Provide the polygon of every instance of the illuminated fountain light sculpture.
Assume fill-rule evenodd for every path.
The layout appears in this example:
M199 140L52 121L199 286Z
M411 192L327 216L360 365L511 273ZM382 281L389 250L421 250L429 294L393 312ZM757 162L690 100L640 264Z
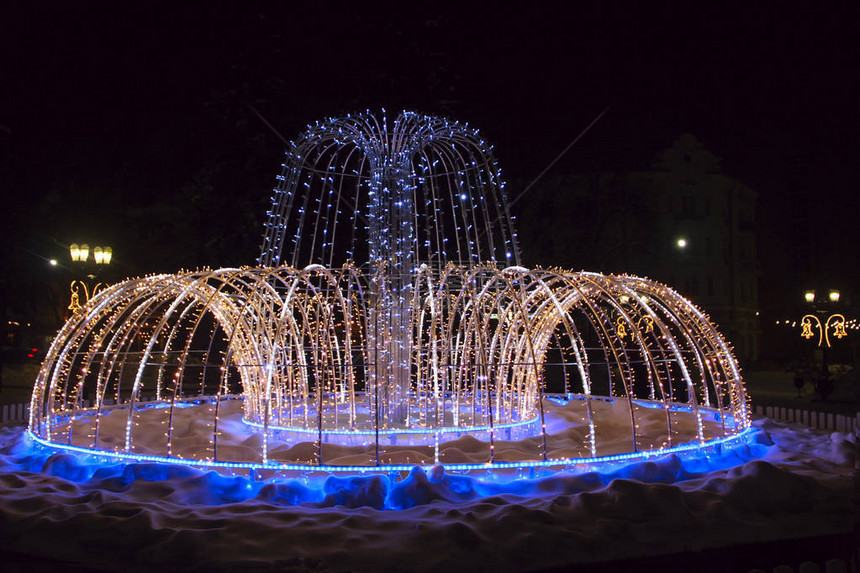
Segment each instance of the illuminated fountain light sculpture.
M566 466L710 447L738 438L749 425L746 395L736 361L723 338L699 309L668 287L644 278L522 268L499 170L479 133L461 124L405 112L392 121L366 114L317 123L289 148L269 210L259 267L160 275L128 280L102 291L66 323L50 349L34 389L29 431L39 443L129 459L152 459L249 469L352 471L376 466L388 470L437 463L460 469L538 465ZM603 438L620 425L628 435L621 445Z
M379 411L384 424L398 428L408 425L408 404L412 385L413 312L416 307L416 274L429 268L426 281L452 261L467 267L486 261L517 262L516 239L504 195L501 176L486 144L474 130L442 119L403 112L389 127L387 118L364 115L333 120L315 125L289 152L269 210L260 264L272 267L287 261L294 268L316 263L332 268L353 260L368 260L372 303L367 308L372 328L365 331L371 368L368 372L369 392L380 394Z

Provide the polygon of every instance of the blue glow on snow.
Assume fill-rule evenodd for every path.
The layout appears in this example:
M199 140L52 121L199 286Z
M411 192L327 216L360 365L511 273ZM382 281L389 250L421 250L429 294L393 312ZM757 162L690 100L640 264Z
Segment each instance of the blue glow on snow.
M344 474L412 471L416 464L366 466L287 464L271 461L266 464L202 460L90 449L71 445L48 442L27 430L27 438L47 451L67 452L86 455L94 460L121 461L130 463L145 462L173 465L179 465L231 471L244 470L252 473L258 471L293 472L322 472L330 474ZM503 470L542 469L568 470L585 468L620 462L642 461L656 457L674 454L684 454L719 455L724 448L729 449L746 444L752 432L751 427L737 434L700 443L696 441L668 448L589 458L555 458L544 461L525 461L466 464L450 464L445 466L446 470L464 472ZM422 466L429 469L435 466Z
M588 460L483 464L454 464L447 466L346 467L208 463L188 459L186 464L180 460L155 456L112 456L107 452L94 453L83 448L50 446L22 428L10 449L8 434L0 439L0 470L39 472L96 488L124 491L137 483L162 482L172 500L191 505L217 505L254 500L280 505L303 505L313 507L369 507L381 510L398 510L437 502L453 504L503 494L531 497L562 491L569 493L598 490L617 478L667 484L699 477L709 472L731 468L764 455L771 443L766 433L756 428L748 428L738 435L708 442L705 448L696 443L653 452L593 458ZM244 470L245 475L224 475L225 470Z

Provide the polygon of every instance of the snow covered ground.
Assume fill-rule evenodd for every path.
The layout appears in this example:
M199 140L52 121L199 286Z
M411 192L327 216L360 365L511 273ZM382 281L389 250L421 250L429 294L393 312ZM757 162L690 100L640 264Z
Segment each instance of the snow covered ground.
M36 453L27 443L24 428L0 429L0 539L4 551L123 571L178 570L393 571L520 571L722 547L728 552L738 544L851 532L855 518L855 435L823 432L758 418L751 444L717 457L687 460L673 455L608 470L577 475L556 474L504 483L446 473L439 465L429 472L417 468L398 481L383 475L329 479L319 484L301 479L276 483L255 482L179 466L137 464L89 467L73 455Z

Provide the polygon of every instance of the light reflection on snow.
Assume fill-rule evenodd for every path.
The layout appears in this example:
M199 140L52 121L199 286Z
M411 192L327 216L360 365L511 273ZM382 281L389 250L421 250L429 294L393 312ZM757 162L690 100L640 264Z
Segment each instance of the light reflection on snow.
M688 444L635 459L629 454L584 460L574 465L557 464L553 467L542 462L509 464L498 463L476 472L475 464L425 467L401 465L388 467L383 471L370 467L314 466L285 466L268 479L254 479L265 471L276 469L256 464L230 464L211 462L209 467L194 467L196 460L183 461L155 456L142 456L135 462L113 458L106 452L95 454L79 448L67 447L58 452L56 444L47 444L28 432L21 432L0 446L10 447L18 455L4 460L4 471L37 471L94 487L106 481L128 485L138 480L150 482L193 476L197 478L197 487L208 491L193 494L193 499L206 499L215 504L239 502L257 497L264 490L290 491L289 495L278 495L290 503L324 503L326 499L338 499L336 505L355 507L371 506L380 509L403 509L438 499L451 501L503 494L531 496L542 490L546 482L579 480L606 485L615 479L634 479L648 483L673 483L747 462L764 454L767 442L760 430L749 429L739 435L716 441L709 447L701 448L698 443ZM222 475L230 470L250 475Z

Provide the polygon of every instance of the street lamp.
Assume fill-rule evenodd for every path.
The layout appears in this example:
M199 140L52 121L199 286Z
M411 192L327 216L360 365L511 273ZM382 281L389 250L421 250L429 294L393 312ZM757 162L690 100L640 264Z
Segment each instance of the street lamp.
M846 325L846 319L842 314L816 304L816 294L814 290L809 290L804 293L804 299L812 308L814 312L804 315L801 321L801 337L808 340L816 336L812 329L817 328L818 341L816 346L821 348L821 375L814 378L813 383L822 400L826 399L827 394L833 390L833 384L830 378L827 350L832 347L831 334L838 339L847 336ZM830 289L826 300L821 303L837 304L840 299L840 292L835 289Z
M89 245L85 243L82 244L72 243L69 248L70 257L73 262L78 262L85 263L89 260L90 249ZM109 265L112 257L112 248L109 246L96 246L92 248L93 259L96 265Z
M85 243L80 245L73 243L69 246L71 260L74 262L86 262L89 256L89 245Z
M80 309L82 305L87 303L89 299L102 289L105 285L99 281L90 287L87 283L82 280L74 279L70 284L70 304L68 308L73 313ZM90 255L90 246L85 243L80 244L72 243L69 247L69 251L70 257L73 263L87 263ZM93 261L97 266L110 265L112 258L112 248L109 246L96 246L92 248ZM95 279L94 275L91 274L87 276L91 279Z
M830 331L838 339L847 336L846 319L841 313L831 313L825 308L815 306L816 298L814 290L807 290L804 295L805 301L813 306L815 314L810 313L803 316L801 323L801 336L808 340L814 337L813 328L818 328L818 347L831 348ZM827 295L830 303L838 303L840 299L840 291L832 288Z

